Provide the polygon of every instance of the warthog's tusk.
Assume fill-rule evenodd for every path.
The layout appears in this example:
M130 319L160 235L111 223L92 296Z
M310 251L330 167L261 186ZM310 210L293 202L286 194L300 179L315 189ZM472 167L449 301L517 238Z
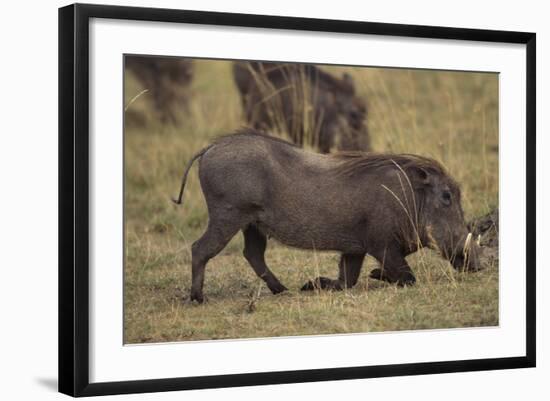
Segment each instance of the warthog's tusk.
M465 241L464 248L464 254L467 254L470 248L471 244L472 237L472 233L468 233L468 234Z
M476 242L478 246L481 246L481 234L479 234L477 238L477 241Z

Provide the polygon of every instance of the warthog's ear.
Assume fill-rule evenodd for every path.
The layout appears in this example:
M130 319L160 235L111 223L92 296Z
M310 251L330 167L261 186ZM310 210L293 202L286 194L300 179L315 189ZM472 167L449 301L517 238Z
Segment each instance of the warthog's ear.
M343 73L342 78L343 82L348 86L350 91L354 94L355 92L355 86L354 81L352 77L349 73Z
M352 77L349 73L345 72L344 71L342 78L345 82L351 85L354 85L354 81Z
M411 168L410 171L413 174L409 174L409 176L413 175L412 176L413 185L420 188L430 186L432 183L432 179L431 175L429 171L423 168L414 166L416 167Z

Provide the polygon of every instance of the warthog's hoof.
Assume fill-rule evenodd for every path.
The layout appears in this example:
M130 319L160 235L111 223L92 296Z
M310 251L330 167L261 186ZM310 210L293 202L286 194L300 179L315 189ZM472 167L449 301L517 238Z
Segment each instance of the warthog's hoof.
M289 290L287 288L279 282L270 286L269 287L270 291L275 295Z
M326 277L318 277L313 280L308 281L305 285L302 286L301 291L309 291L322 289L337 290L343 290L340 284L337 280L333 280Z
M195 292L191 291L190 300L192 302L196 302L199 304L200 304L204 303L205 299L205 298L202 293Z
M415 284L416 283L416 279L414 275L410 272L403 272L397 282L398 287L399 286L405 286L409 285L410 286Z
M378 268L376 268L370 272L369 277L378 280L383 280L382 273L382 269Z
M408 271L404 271L400 273L397 279L391 278L387 276L387 275L383 273L382 269L378 268L372 270L368 277L375 279L382 280L391 283L395 283L399 286L413 285L416 283L416 279L412 272Z

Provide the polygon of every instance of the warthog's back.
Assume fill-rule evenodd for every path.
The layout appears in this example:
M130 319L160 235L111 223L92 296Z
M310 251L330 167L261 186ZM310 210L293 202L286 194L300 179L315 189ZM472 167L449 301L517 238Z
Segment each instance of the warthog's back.
M213 185L211 189L226 192L238 191L243 193L242 201L251 200L249 195L269 191L269 196L291 192L299 192L307 188L317 188L325 182L321 177L327 175L335 166L337 162L334 158L324 155L306 151L289 143L264 135L249 133L243 133L224 137L217 141L213 147L205 153L200 162L200 172L201 180Z

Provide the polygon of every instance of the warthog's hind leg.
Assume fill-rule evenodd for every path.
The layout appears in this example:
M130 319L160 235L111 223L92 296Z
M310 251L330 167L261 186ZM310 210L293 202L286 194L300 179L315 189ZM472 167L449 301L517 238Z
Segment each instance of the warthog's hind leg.
M203 290L205 267L208 261L219 253L239 230L241 228L236 224L220 224L214 220L211 220L206 231L200 239L193 243L192 248L192 274L191 301L196 301L200 303L204 302Z
M339 276L337 280L335 280L325 277L317 277L316 279L308 281L301 289L303 291L308 291L316 289L341 290L345 288L351 288L357 283L362 266L363 261L365 257L365 254L342 254L339 264Z
M246 228L243 231L245 243L243 254L257 275L263 279L273 294L277 294L287 290L285 286L281 284L277 278L266 265L264 256L266 248L267 240L265 236L254 226L251 225Z

